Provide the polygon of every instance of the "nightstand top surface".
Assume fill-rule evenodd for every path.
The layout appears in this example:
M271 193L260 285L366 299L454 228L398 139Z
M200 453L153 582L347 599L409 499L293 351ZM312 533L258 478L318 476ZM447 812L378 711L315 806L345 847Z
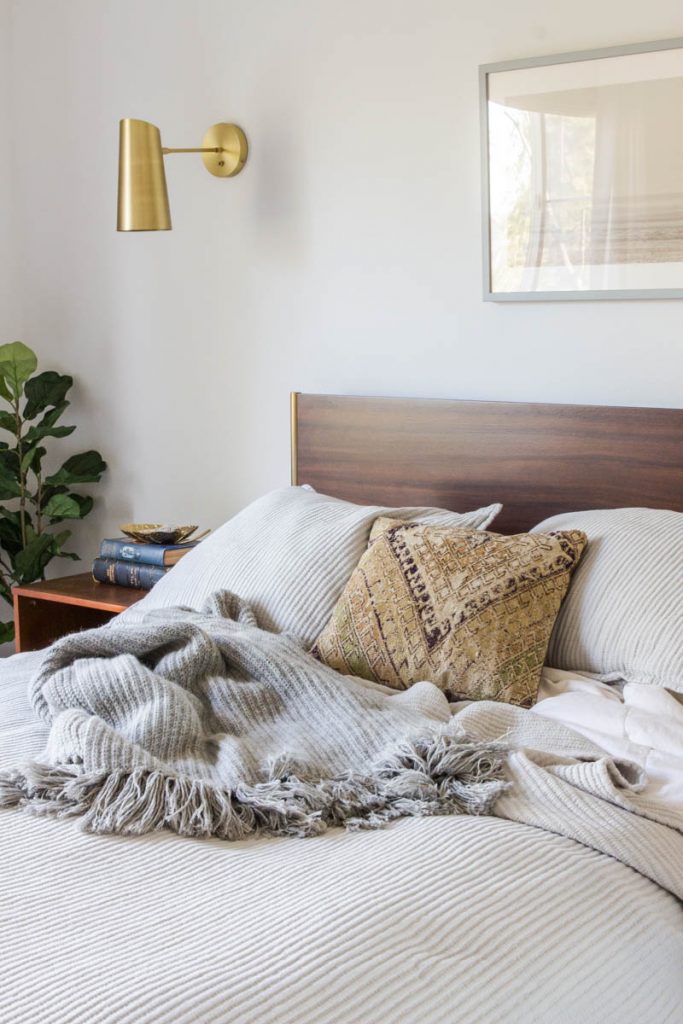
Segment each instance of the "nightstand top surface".
M89 572L61 578L13 587L13 593L18 596L117 612L122 611L136 603L149 592L145 590L117 586L96 582Z

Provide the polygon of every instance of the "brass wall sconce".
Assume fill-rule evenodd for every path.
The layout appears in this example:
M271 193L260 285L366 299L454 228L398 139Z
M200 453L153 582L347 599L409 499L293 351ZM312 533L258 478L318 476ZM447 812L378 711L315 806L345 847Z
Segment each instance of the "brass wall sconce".
M205 133L202 148L162 148L159 128L147 122L134 119L122 119L120 124L118 199L117 231L132 231L168 230L172 228L163 157L167 154L180 153L201 153L204 165L211 174L218 177L233 177L242 170L248 156L248 144L243 131L234 124L216 123Z

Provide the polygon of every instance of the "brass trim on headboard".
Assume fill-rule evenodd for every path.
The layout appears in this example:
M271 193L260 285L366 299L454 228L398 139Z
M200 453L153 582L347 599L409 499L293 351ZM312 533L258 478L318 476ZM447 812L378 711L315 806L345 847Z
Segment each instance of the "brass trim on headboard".
M299 393L294 391L290 393L290 433L291 485L297 485L298 481L298 399Z

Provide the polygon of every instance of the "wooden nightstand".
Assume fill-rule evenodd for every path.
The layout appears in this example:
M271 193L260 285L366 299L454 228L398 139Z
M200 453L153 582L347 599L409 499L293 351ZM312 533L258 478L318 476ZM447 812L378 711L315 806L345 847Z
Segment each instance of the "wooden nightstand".
M144 597L149 591L122 587L95 582L90 573L86 573L13 588L16 652L22 652L40 649L47 646L55 640L69 633L102 625Z

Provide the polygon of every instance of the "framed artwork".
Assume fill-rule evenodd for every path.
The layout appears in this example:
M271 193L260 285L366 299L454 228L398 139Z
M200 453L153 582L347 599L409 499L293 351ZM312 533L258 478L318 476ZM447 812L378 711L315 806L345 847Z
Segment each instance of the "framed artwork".
M484 273L484 299L497 301L683 298L683 39L485 65L480 68L482 132Z

